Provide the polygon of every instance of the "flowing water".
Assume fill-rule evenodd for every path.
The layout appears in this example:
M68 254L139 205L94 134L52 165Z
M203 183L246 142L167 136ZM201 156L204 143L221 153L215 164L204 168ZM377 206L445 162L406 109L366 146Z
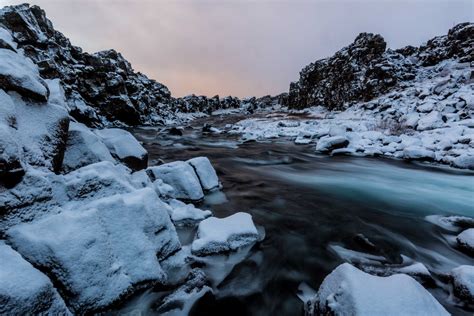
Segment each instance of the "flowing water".
M187 128L182 136L173 136L152 128L134 129L134 133L144 144L150 155L150 165L157 164L159 159L166 161L184 160L197 156L207 156L213 164L223 185L222 192L209 195L199 207L212 210L215 216L224 217L239 211L251 213L256 224L265 227L266 238L247 253L244 261L235 266L218 288L216 297L206 296L195 305L191 313L197 315L302 315L303 305L297 296L298 287L303 281L316 290L326 275L345 260L353 261L349 249L384 256L389 264L401 264L401 254L422 263L434 274L442 274L461 264L474 264L473 259L450 246L453 236L424 219L427 215L440 214L474 215L474 173L378 159L343 157L328 157L315 154L313 146L298 146L287 140L276 140L266 143L239 143L234 135L205 135L201 133L202 121L197 121L194 128ZM450 297L449 290L435 276L436 284L430 284L430 291L452 314L473 314ZM375 246L366 247L359 234L369 239ZM144 314L153 314L153 309L143 308ZM213 124L222 124L226 121L214 121Z

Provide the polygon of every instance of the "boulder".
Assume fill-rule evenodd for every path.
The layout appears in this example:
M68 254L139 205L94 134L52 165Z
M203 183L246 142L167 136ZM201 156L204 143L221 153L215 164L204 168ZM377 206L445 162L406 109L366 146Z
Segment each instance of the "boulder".
M412 160L433 161L436 157L434 152L430 150L426 149L422 147L412 146L407 146L403 151L403 156L405 159Z
M474 170L474 155L473 155L466 153L465 154L461 154L461 155L455 158L452 164L456 167L464 169L470 169Z
M116 128L111 128L107 129L95 130L96 135L100 137L107 147L112 155L130 168L135 171L147 168L148 158L148 153L132 134L124 130Z
M212 165L210 161L207 157L197 157L190 159L186 162L193 167L204 191L210 191L219 187L219 181L215 170Z
M425 289L419 283L409 276L402 274L398 274L387 277L379 277L368 274L345 262L339 266L326 277L321 285L317 294L306 305L308 315L332 314L337 315L450 315L440 303Z
M474 256L474 228L469 228L460 233L456 238L457 243L459 248L466 252L472 254L470 255Z
M458 297L470 304L474 304L474 266L464 265L456 268L451 271L451 274L454 294Z
M71 308L77 313L91 313L100 311L127 296L138 288L166 282L166 275L159 262L180 248L178 237L164 205L151 188L145 188L128 194L119 194L92 201L30 223L24 223L10 228L7 232L7 238L23 257L42 269L50 278L54 279L62 294L68 301Z
M224 252L234 251L242 247L253 244L259 240L259 234L250 214L239 212L225 218L221 218L211 217L200 222L198 228L195 239L192 244L192 253L201 256L209 255Z
M15 91L23 96L39 102L46 102L49 95L49 91L47 85L41 78L35 64L14 51L0 48L0 60L2 61L0 64L0 88L6 91Z
M148 168L147 171L152 180L160 179L165 183L173 187L175 191L175 198L190 201L197 201L203 199L204 195L199 179L196 174L196 173L191 165L182 161L176 161L157 166Z
M344 136L335 136L329 137L327 136L320 139L319 140L316 146L316 151L323 152L329 152L335 149L347 147L349 144L349 140Z
M81 123L71 122L69 128L68 139L63 161L63 169L66 173L87 165L102 161L107 161L114 162L115 160L111 155L107 147L98 136L91 131L91 130Z
M168 203L170 207L169 211L171 219L175 225L194 225L200 221L204 220L212 215L211 211L207 210L202 210L197 208L192 204L185 204L185 203L175 199L171 199Z
M0 242L0 281L0 314L5 315L72 315L69 311L64 302L51 282L45 275L36 269L19 254L1 240Z

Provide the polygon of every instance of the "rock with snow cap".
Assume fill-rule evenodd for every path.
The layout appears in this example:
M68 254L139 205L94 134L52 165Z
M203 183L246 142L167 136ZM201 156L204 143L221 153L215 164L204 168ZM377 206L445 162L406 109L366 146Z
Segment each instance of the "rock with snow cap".
M209 255L224 252L234 251L240 248L256 242L259 240L259 234L250 214L239 212L225 218L221 218L211 217L200 222L196 235L196 239L193 241L191 249L194 254L201 256Z
M450 274L452 278L453 288L455 295L463 300L464 300L470 304L474 304L474 266L466 265L462 265L452 270Z
M469 228L460 233L456 238L457 243L459 248L466 252L472 254L470 255L474 256L474 228Z
M69 127L68 140L63 162L63 169L67 172L77 169L83 166L102 161L115 161L111 155L107 147L97 135L96 135L84 125L80 123L71 122Z
M324 137L320 139L319 140L316 146L316 151L323 152L329 152L335 149L344 148L348 146L349 142L349 140L344 136L334 136L330 137Z
M187 160L187 161L194 169L198 177L202 187L204 191L210 191L219 187L219 181L215 170L212 165L210 161L207 157L197 157Z
M379 277L368 274L345 262L330 273L324 280L315 296L306 304L306 310L309 315L331 314L338 315L440 315L450 315L435 298L414 279L404 274L398 274L387 277Z
M148 153L130 132L116 128L109 128L107 129L95 130L96 135L100 137L107 147L112 155L122 162L134 171L145 169L148 163Z
M0 314L5 315L71 315L63 300L49 279L42 273L36 269L19 254L1 240L0 243L0 281Z
M174 194L177 199L193 201L197 201L203 199L204 195L199 179L195 171L191 165L182 161L175 161L158 166L148 167L147 171L152 180L160 179L165 183L173 187L175 191Z
M159 262L180 248L178 237L164 205L151 188L145 188L126 194L117 194L67 209L58 214L47 216L34 222L20 224L7 230L7 238L19 253L29 261L42 268L48 276L54 279L74 312L89 313L100 311L132 293L138 288L166 282L166 274L161 267Z

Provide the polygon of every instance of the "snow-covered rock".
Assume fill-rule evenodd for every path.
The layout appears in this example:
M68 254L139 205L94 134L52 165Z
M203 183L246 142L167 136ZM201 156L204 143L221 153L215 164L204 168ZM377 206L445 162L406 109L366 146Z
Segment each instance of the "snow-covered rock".
M411 277L403 274L398 274L387 277L379 277L368 274L347 263L339 266L326 277L321 285L317 294L307 305L307 312L311 315L329 314L344 315L450 315L430 293Z
M196 239L192 242L192 252L197 255L208 255L223 252L233 251L245 246L256 242L259 238L259 234L253 222L251 214L239 212L225 218L221 218L211 217L200 222L196 235Z
M170 215L173 222L178 225L187 225L194 224L207 218L212 215L211 211L207 210L202 210L197 208L192 204L187 204L182 202L178 200L172 199L168 203L171 209L170 211Z
M113 162L114 160L108 149L98 136L94 134L91 130L81 123L71 122L69 126L68 140L63 162L63 170L67 172L77 169L83 166L102 161L109 161Z
M466 154L462 154L454 159L453 161L453 165L459 168L466 169L474 169L474 154L470 154L464 153Z
M204 191L210 191L219 187L219 181L216 172L211 163L207 157L195 157L187 161L194 169Z
M1 240L0 243L0 315L71 315L64 302L51 282L45 275L36 269L19 254Z
M171 222L164 203L159 200L155 192L149 187L126 194L119 194L72 207L57 214L29 223L24 223L10 228L7 232L7 238L22 255L37 266L41 266L48 275L57 281L74 311L90 312L102 309L131 293L135 288L166 282L166 275L158 261L165 258L181 247L174 227Z
M420 119L416 128L416 129L420 131L431 130L442 126L443 125L443 121L441 115L438 111L433 111L426 115L422 115Z
M333 136L329 137L324 137L319 140L316 146L316 151L323 152L327 152L331 151L335 149L347 147L349 143L348 139L346 137L342 136Z
M472 254L474 257L474 228L470 228L470 229L465 230L459 234L456 238L457 243L460 248L467 252Z
M24 96L40 102L45 102L48 100L49 92L47 85L39 75L36 65L28 59L19 54L14 51L0 48L0 60L2 61L0 64L0 88L6 91L15 91Z
M133 170L139 170L147 168L148 158L148 153L132 134L124 130L115 128L96 130L95 133L100 137L107 147L112 155L125 164Z
M453 288L455 295L464 300L465 300L471 304L474 304L474 266L465 265L452 269L451 273L453 285Z
M165 183L173 187L175 191L175 197L179 199L195 201L200 200L204 197L204 194L198 177L197 176L195 171L191 165L182 161L175 161L158 166L150 167L147 170L153 181L160 179Z
M410 147L406 147L403 151L403 156L405 159L414 160L424 160L431 161L435 160L436 157L434 152L430 150L420 147L412 146L408 146Z

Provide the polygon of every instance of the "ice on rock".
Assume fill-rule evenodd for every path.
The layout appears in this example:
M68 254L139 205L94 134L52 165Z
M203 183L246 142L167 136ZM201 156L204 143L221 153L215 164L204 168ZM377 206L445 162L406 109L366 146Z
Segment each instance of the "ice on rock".
M1 240L0 243L0 315L71 315L64 302L49 279L42 273L36 269L19 254Z
M472 254L474 257L474 228L470 228L470 229L465 230L459 234L456 238L457 243L459 247L467 252Z
M211 211L207 210L202 210L197 208L192 204L187 204L182 202L174 199L169 201L169 205L171 208L171 214L170 214L172 221L176 224L180 224L184 225L191 224L204 220L212 215Z
M165 206L150 187L126 194L119 194L93 201L30 223L24 223L10 228L7 232L7 238L22 255L37 266L43 267L47 274L57 281L74 311L90 312L102 309L131 293L135 288L166 282L166 274L162 269L158 260L164 259L181 247L174 227L171 222Z
M398 274L387 277L379 277L368 274L347 263L339 266L326 277L321 285L317 294L307 305L307 311L309 315L329 314L342 315L424 315L428 316L449 314L435 298L415 280L409 276L402 274Z
M48 100L49 92L47 85L40 77L36 66L32 61L21 55L11 50L0 48L0 60L2 61L0 64L0 88L6 91L15 91L24 96L37 101L45 102Z
M239 212L225 218L221 218L211 217L200 222L196 236L196 238L192 244L192 253L198 255L208 255L223 252L233 251L253 243L257 242L259 238L259 234L253 222L251 214Z
M456 268L451 271L452 280L453 284L453 288L455 295L464 300L465 300L471 304L474 304L474 266L464 265Z
M316 151L323 152L328 152L332 150L346 147L349 143L348 139L344 136L334 136L330 137L324 137L319 140L316 146Z
M102 161L109 161L113 162L114 160L108 149L98 136L94 134L91 130L81 123L71 122L69 128L69 132L66 150L64 155L63 168L66 172L77 169L83 166Z
M215 170L212 165L210 161L207 157L195 157L187 161L194 169L198 177L202 187L204 191L210 191L219 187L219 181Z
M116 128L110 128L108 129L96 130L95 132L102 140L109 149L110 153L133 170L139 170L147 168L148 158L148 153L136 139L132 134L124 130Z
M197 176L195 171L191 165L182 161L175 161L158 166L150 167L147 170L152 179L153 180L160 179L165 183L173 187L175 191L175 197L178 199L196 201L203 199L204 195L199 179Z

